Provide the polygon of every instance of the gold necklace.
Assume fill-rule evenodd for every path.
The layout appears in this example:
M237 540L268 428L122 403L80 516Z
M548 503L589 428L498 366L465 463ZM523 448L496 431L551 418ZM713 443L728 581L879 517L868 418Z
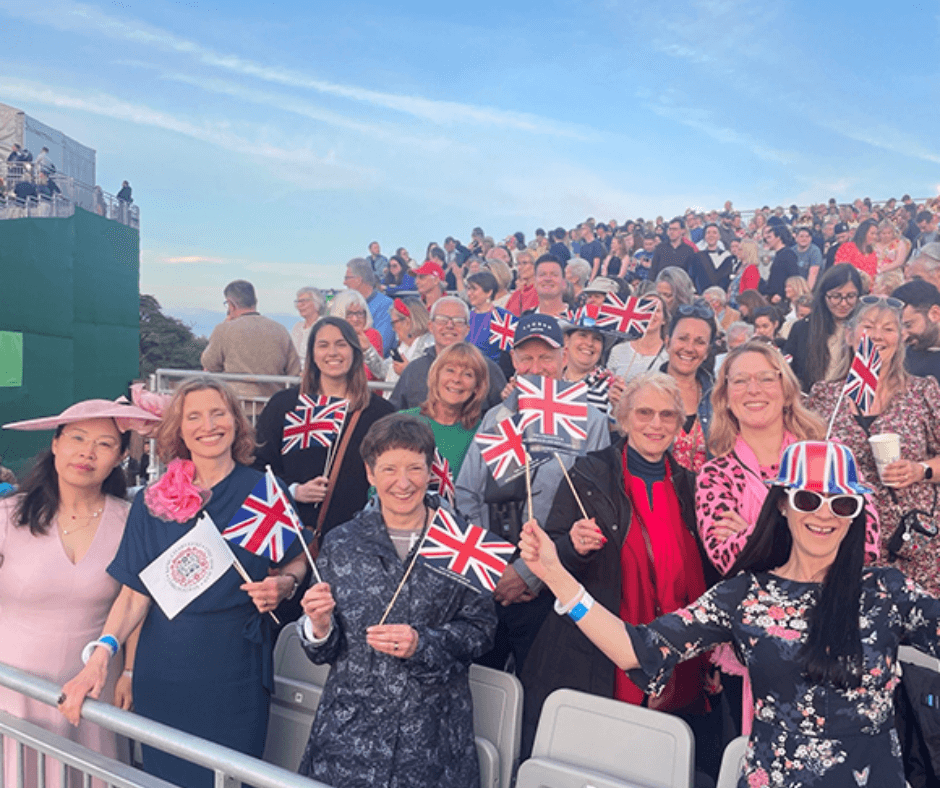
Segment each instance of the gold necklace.
M86 522L82 525L74 527L68 530L59 522L59 526L64 536L67 536L79 530L81 530L91 525L93 521L99 517L102 513L104 508L103 504L99 509L87 515L81 516ZM74 513L70 515L72 521L79 519L79 517Z

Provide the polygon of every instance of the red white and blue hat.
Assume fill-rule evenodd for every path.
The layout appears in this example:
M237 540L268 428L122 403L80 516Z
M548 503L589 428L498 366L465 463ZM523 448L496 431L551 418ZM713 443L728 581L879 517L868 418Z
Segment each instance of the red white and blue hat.
M777 479L773 483L774 485L804 489L823 494L870 494L875 490L859 481L858 469L853 453L846 445L830 441L804 441L791 444L785 450L782 456Z

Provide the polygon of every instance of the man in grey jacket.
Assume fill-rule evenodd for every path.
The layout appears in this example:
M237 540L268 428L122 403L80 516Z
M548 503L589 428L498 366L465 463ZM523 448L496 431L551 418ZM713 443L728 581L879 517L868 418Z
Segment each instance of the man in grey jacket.
M472 442L464 460L456 485L457 507L467 520L490 530L511 542L518 542L520 524L532 516L541 524L545 523L558 486L566 483L560 466L551 453L556 451L567 469L580 455L609 446L610 440L606 417L589 404L586 439L573 439L566 446L548 436L542 441L537 434L525 443L529 454L548 452L550 459L532 470L532 513L527 510L524 477L498 486L484 461L478 443ZM520 670L530 647L552 604L552 597L518 557L505 570L494 592L499 620L495 648L478 662L502 670L510 653L514 656L516 673ZM564 337L558 321L551 315L529 314L522 317L517 325L512 360L517 375L538 375L560 380L564 364ZM497 423L517 413L518 392L514 389L503 402L486 412L479 432L492 432Z

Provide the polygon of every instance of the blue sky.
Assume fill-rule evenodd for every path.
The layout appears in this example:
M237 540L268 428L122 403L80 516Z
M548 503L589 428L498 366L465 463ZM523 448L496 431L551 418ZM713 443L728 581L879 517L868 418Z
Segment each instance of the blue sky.
M584 220L675 214L689 206L718 207L728 198L739 208L872 196L934 196L940 183L938 48L940 4L857 3L852 6L790 0L700 0L676 4L640 2L396 3L97 2L0 0L0 99L98 150L98 183L113 194L127 177L141 209L141 286L172 312L220 311L224 283L240 276L255 282L262 312L290 313L294 290L301 285L340 286L345 262L377 238L386 252L402 244L418 259L428 242L453 234L465 241L476 224L495 237Z

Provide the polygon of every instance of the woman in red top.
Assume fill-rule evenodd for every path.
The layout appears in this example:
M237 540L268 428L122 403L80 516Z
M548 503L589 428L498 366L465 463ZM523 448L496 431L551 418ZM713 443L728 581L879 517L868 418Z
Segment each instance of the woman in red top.
M692 474L674 461L669 450L683 423L685 410L676 380L660 372L648 372L629 382L616 409L617 423L625 438L604 449L579 458L569 473L587 517L566 483L558 489L546 526L564 564L600 603L629 623L646 623L666 612L680 608L706 588L706 566L710 583L718 577L703 558L695 521ZM704 756L721 750L704 741L710 730L705 715L710 707L705 687L709 667L705 657L690 662L657 699L647 697L565 617L549 616L541 629L525 663L521 677L524 687L523 752L528 752L544 699L557 688L570 688L678 714L691 724L697 735L696 753Z
M877 221L869 219L860 223L852 240L841 245L836 252L835 263L849 263L868 275L873 283L878 271L878 256L873 246L878 240Z

